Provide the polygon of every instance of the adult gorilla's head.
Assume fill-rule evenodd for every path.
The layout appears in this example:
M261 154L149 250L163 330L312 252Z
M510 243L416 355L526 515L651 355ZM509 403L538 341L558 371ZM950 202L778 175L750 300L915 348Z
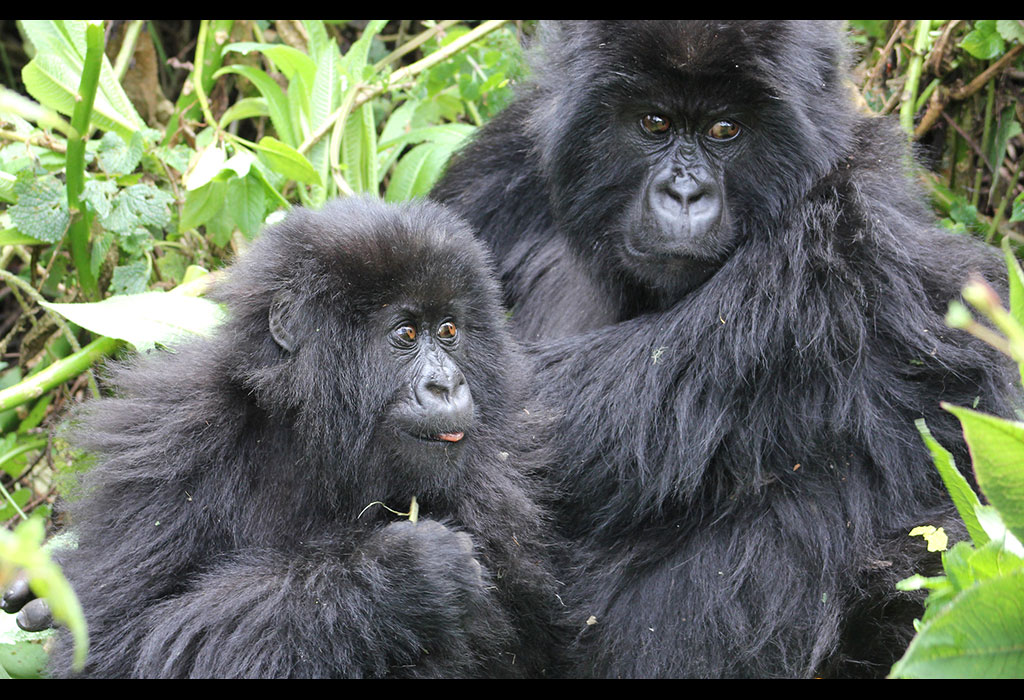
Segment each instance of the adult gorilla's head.
M851 103L842 80L847 51L834 24L810 22L762 23L660 20L621 22L554 23L543 27L537 81L540 97L528 122L550 185L553 216L583 256L599 260L596 266L672 299L704 281L747 236L771 236L782 214L842 157L850 142Z

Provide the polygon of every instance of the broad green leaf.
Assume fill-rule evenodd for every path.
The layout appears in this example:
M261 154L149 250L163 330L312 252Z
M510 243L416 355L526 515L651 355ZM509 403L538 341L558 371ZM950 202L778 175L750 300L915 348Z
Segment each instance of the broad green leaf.
M968 409L944 404L944 408L958 417L963 427L965 439L970 451L979 486L990 503L997 508L1008 529L1020 540L1024 541L1024 424L1006 420Z
M52 174L37 178L26 172L18 177L14 190L18 195L18 203L8 209L11 220L22 233L48 243L57 242L64 237L70 222L70 214L67 204L66 189Z
M255 176L251 177L246 176L231 179L228 183L228 197L232 204L231 212L237 226L247 238L251 239L256 236L262 224L266 201L264 186Z
M980 501L967 481L957 468L952 454L934 439L929 430L923 417L914 422L924 442L930 451L935 465L957 509L967 528L969 535L977 547L983 545L989 540L975 514L975 507Z
M127 341L140 351L151 349L155 344L172 345L192 337L209 335L220 323L225 315L222 307L210 300L163 292L148 292L127 296L114 296L99 302L78 304L54 304L42 302L44 307L97 334Z
M266 98L262 97L247 97L239 100L234 103L224 112L219 121L219 128L226 129L232 122L250 118L269 116L270 112Z
M998 32L995 20L977 20L974 29L966 35L961 43L962 48L976 58L983 59L994 59L1003 53L1005 45L1002 37Z
M414 197L426 195L436 182L457 146L428 142L416 146L403 156L396 166L384 198L389 202L403 201Z
M323 184L315 170L306 158L295 149L272 137L267 136L262 139L257 146L257 155L263 163L273 170L289 179L310 184L319 185Z
M179 223L179 232L184 232L205 224L218 214L224 208L226 201L227 187L226 183L218 180L212 180L201 188L187 192L184 208Z
M28 93L45 106L68 115L73 114L77 92L86 54L85 22L81 20L22 20L21 27L38 52L21 73ZM91 123L105 131L115 131L127 140L145 125L115 77L108 59L103 55Z
M983 581L958 595L952 602L924 623L903 657L893 667L891 677L910 678L1020 678L1024 672L1024 570L1018 570L1006 576Z

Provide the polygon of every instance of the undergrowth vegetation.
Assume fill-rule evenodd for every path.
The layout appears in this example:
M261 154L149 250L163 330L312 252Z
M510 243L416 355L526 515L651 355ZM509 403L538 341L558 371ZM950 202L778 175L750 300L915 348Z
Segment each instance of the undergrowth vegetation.
M509 102L515 83L526 71L521 47L534 29L533 22L440 20L306 21L261 20L143 21L0 20L0 522L0 585L20 567L28 568L66 622L81 630L82 619L73 597L40 545L64 524L52 505L87 461L68 452L55 429L71 405L103 393L96 364L119 352L172 345L180 338L209 332L223 312L202 296L212 275L246 247L262 226L293 206L319 207L330 198L369 193L394 202L425 195L459 146ZM944 226L1013 251L1024 241L1024 188L1021 183L1024 107L1024 24L1018 20L862 20L848 22L858 53L851 92L873 113L898 115L922 162L921 174ZM1024 675L1024 552L1020 552L1021 458L996 482L977 477L995 511L965 499L962 509L974 542L949 550L947 579L910 582L934 592L922 625L953 638L979 618L948 622L959 594L980 595L976 587L998 578L999 596L1016 595L1017 608L997 612L1012 652L1002 671ZM12 616L0 615L0 676L36 676L45 657L37 638L15 631ZM904 664L899 675L941 674L950 652L930 647L936 666ZM998 453L1024 457L1024 428L1013 423L1012 444ZM996 440L984 430L967 431L978 468L979 444ZM965 675L997 675L993 665L965 665ZM1009 337L1007 351L1014 350L1014 326L996 323ZM953 322L978 327L962 307ZM1002 529L992 524L991 512L1003 512ZM981 303L981 313L992 319L996 307ZM971 528L978 507L983 523Z

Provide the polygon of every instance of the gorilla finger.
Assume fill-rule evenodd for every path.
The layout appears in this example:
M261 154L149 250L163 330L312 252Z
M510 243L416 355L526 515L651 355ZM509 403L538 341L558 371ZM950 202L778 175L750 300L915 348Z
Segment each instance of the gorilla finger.
M52 613L45 599L41 599L37 598L27 603L21 610L16 619L18 626L23 630L31 632L36 632L45 630L53 627L53 620Z
M16 578L4 592L0 604L0 609L8 613L15 613L22 609L27 603L35 598L35 594L31 590L27 576L23 574L19 574Z

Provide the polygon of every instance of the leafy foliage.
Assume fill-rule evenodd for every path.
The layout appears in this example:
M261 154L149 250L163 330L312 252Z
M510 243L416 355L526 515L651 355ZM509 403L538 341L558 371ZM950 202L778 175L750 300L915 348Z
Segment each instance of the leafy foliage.
M915 576L900 583L905 590L924 588L930 591L918 632L903 658L892 667L892 678L929 677L1020 678L1024 671L1024 544L1024 423L993 417L964 407L944 406L960 419L969 448L977 483L990 505L984 505L954 465L952 455L933 439L922 419L917 424L970 535L971 542L959 542L943 554L944 576L929 578ZM995 340L1019 362L1024 358L1024 275L1006 245L1011 285L1011 311L1002 310L995 295L980 282L965 290L964 296L996 326L1007 334L1005 339L990 337L991 330L977 323L967 309L953 303L948 321L986 339Z

